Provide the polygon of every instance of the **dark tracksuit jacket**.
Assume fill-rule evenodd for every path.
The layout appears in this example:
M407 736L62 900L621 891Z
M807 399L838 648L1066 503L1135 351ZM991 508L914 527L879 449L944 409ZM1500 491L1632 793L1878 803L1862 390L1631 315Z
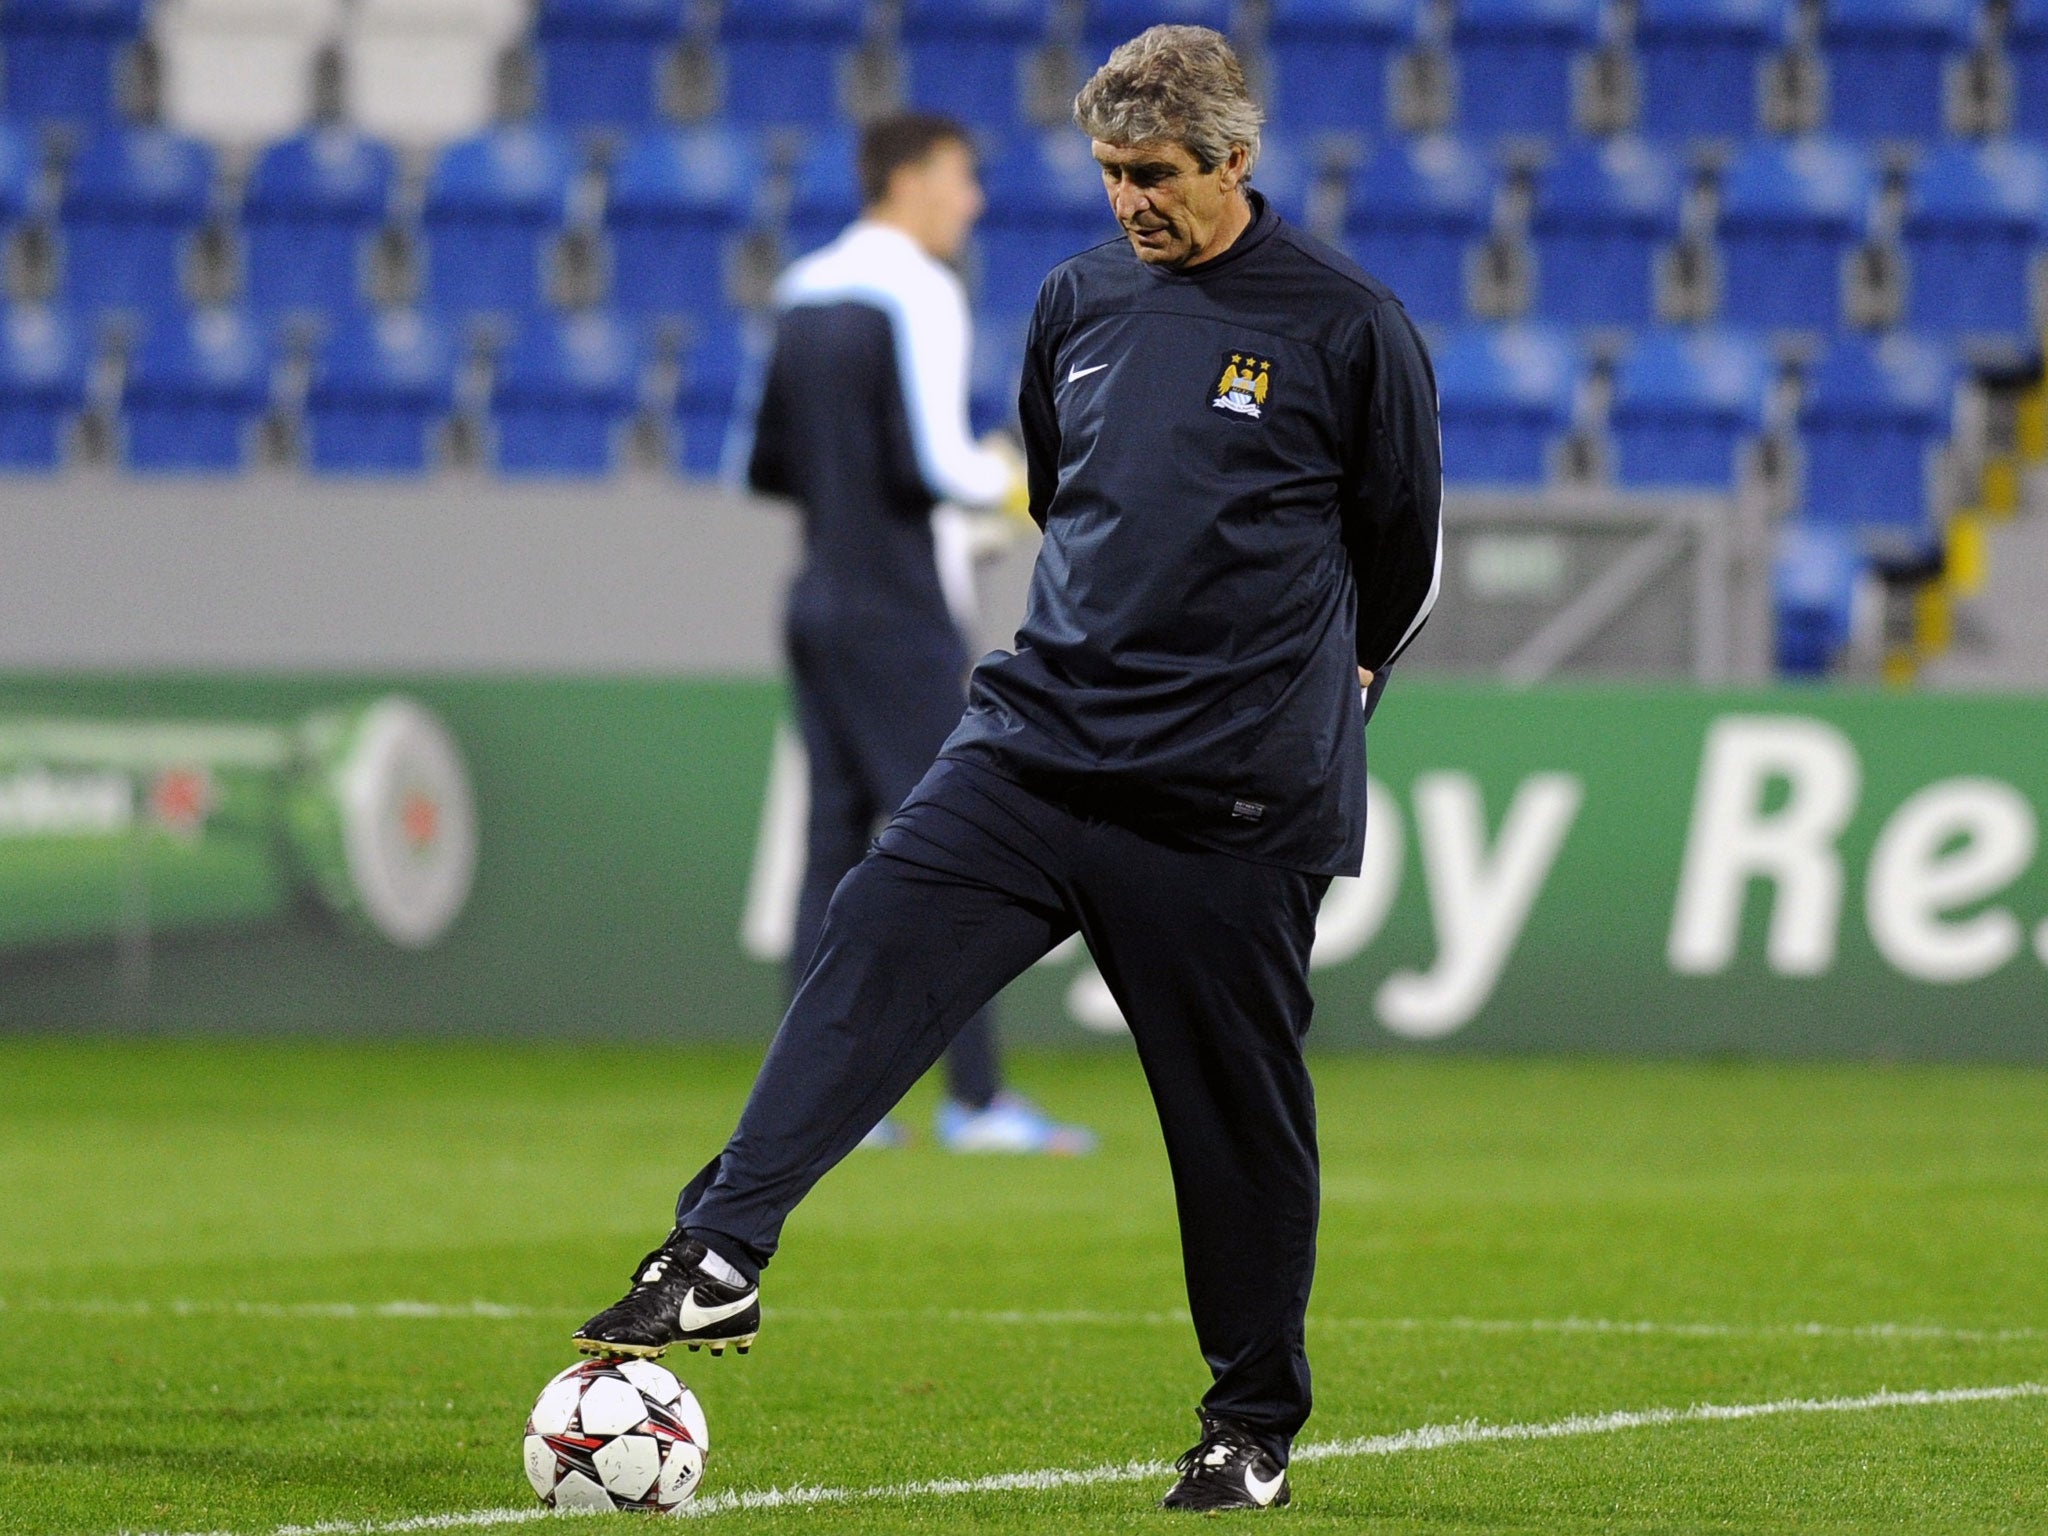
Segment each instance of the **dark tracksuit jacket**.
M1384 676L1426 620L1440 585L1440 454L1433 373L1414 327L1392 294L1341 254L1290 227L1255 193L1253 224L1221 257L1179 273L1141 265L1121 238L1069 260L1045 281L1032 323L1021 392L1033 515L1046 534L1014 654L988 656L973 673L968 712L944 750L1031 785L1089 784L1206 846L1312 873L1356 874L1362 861L1365 809L1363 717L1353 666Z

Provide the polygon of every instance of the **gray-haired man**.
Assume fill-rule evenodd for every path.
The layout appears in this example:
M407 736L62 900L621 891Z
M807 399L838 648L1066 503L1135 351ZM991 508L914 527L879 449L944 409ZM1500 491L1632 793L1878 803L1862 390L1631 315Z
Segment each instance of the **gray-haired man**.
M1301 1051L1313 1010L1306 975L1316 911L1331 877L1359 869L1364 838L1364 721L1434 601L1440 568L1439 459L1433 379L1419 338L1395 298L1344 258L1286 225L1250 186L1260 122L1228 44L1207 29L1161 26L1118 48L1076 101L1123 235L1055 268L1036 303L1021 395L1033 515L1046 534L1015 653L992 653L975 669L967 712L932 769L834 897L820 943L730 1143L682 1192L674 1232L644 1263L631 1292L576 1335L587 1352L657 1354L672 1344L746 1347L759 1329L758 1279L791 1209L933 1062L965 1018L1048 949L1080 930L1129 1022L1161 1122L1174 1178L1190 1309L1212 1381L1169 1508L1267 1507L1288 1501L1285 1461L1311 1404L1303 1328L1314 1262L1318 1193L1313 1094Z

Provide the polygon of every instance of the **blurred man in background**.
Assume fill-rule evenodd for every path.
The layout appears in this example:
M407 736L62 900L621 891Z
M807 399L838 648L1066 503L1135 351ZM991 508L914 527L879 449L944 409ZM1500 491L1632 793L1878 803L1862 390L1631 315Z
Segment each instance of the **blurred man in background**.
M951 268L984 204L966 131L944 118L906 113L871 124L858 149L863 215L830 245L796 262L777 285L778 328L757 421L748 479L756 490L800 503L806 556L788 597L785 636L798 720L809 761L810 804L806 864L790 956L793 981L808 969L834 890L864 854L882 818L894 811L928 769L963 710L969 657L962 629L973 622L972 526L997 522L1005 501L1023 509L1022 475L1015 451L972 442L967 413L970 337L966 292ZM954 1150L1081 1154L1094 1145L1085 1129L1057 1123L1003 1085L990 1008L983 1008L963 1027L946 1054L948 1096L939 1113L938 1138ZM870 1130L866 1145L898 1145L908 1133L887 1118ZM969 521L958 508L993 513Z

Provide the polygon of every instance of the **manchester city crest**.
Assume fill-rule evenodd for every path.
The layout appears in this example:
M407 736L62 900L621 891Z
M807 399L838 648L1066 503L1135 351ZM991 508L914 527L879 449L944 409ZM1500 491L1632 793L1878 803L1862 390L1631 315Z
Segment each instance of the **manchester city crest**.
M1232 352L1229 356L1212 396L1212 407L1249 419L1260 419L1269 390L1271 360L1245 352Z

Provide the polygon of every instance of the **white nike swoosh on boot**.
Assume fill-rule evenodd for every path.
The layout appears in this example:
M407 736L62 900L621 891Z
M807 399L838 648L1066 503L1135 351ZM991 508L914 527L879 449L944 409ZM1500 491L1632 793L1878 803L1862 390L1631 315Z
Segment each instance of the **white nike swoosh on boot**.
M685 1297L679 1308L679 1325L685 1333L693 1333L736 1316L755 1303L758 1293L756 1289L732 1303L709 1307L698 1305L694 1288Z
M1247 1467L1244 1473L1244 1480L1247 1491L1256 1504L1263 1507L1271 1504L1285 1479L1284 1470L1269 1481L1259 1480L1251 1468Z

